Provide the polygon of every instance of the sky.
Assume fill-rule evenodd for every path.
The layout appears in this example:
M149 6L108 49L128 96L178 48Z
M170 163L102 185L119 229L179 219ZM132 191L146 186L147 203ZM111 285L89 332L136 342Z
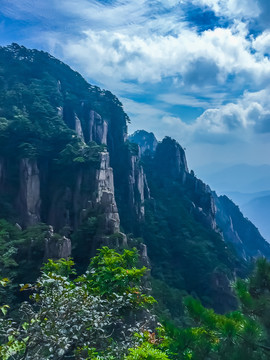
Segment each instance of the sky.
M103 1L85 0L1 0L0 13L0 46L16 42L27 47L47 51L81 73L90 83L109 90L118 96L130 118L129 133L141 128L154 133L160 141L166 134L176 139L186 150L190 169L217 162L227 164L270 164L270 0L107 0Z

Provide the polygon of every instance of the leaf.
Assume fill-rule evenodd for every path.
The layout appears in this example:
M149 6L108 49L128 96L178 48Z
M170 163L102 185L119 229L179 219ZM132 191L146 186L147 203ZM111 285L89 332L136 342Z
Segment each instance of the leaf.
M24 284L20 289L20 291L24 291L28 289L30 285L28 284Z

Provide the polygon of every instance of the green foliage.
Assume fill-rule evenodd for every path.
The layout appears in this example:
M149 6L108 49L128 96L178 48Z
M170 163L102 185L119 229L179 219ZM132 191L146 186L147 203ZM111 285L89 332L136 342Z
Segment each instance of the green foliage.
M264 327L269 337L270 335L270 268L270 262L263 258L257 260L255 269L250 277L246 280L237 280L234 287L240 302L241 308L244 314L251 318L259 319L258 320Z
M104 150L104 147L98 145L93 141L88 143L88 145L82 144L84 143L74 142L74 144L68 143L64 149L59 153L59 158L56 162L60 165L74 165L82 163L90 164L89 163L95 164L93 163L98 163L99 159L99 155L102 150Z
M124 359L127 360L165 360L169 359L167 355L162 351L152 346L150 343L144 342L142 345L136 348L132 349L130 349L130 354Z
M74 263L71 259L67 260L63 259L56 261L49 259L47 263L43 266L41 270L50 277L52 274L56 274L61 276L65 276L67 277L71 275L71 274L76 275L76 271L73 269Z
M92 259L87 274L87 278L92 291L100 295L105 298L110 299L115 297L115 294L128 296L135 307L145 306L153 303L154 299L150 296L141 293L140 281L146 272L146 268L137 269L135 266L138 260L138 255L136 249L130 250L125 249L121 255L114 250L107 247L104 247L98 251L98 255Z
M177 294L185 291L199 297L203 301L204 305L213 307L220 312L225 312L229 308L225 302L219 303L221 287L213 287L215 277L232 278L231 268L243 269L243 265L232 250L222 239L218 233L197 219L192 211L193 207L191 200L195 196L193 190L188 188L188 181L184 184L180 175L173 180L160 172L159 167L151 156L143 157L143 163L151 193L151 199L145 201L145 221L143 225L142 235L147 246L152 266L152 275L154 279L165 283L164 288L168 287ZM164 305L163 309L165 317L171 316L174 320L181 321L179 310L179 296L175 296L175 303L162 300L162 291L157 291L156 295L158 302ZM232 295L230 301L230 308L237 305ZM170 159L169 153L165 153L166 158ZM162 287L161 282L158 287Z
M185 326L177 327L171 322L165 322L165 326L153 332L147 323L153 321L149 312L145 313L147 306L153 303L153 298L143 294L140 281L145 272L145 268L139 269L135 267L138 256L135 250L124 250L122 254L104 246L92 260L86 273L76 278L73 261L61 259L56 262L50 260L44 265L42 274L35 284L25 284L21 290L30 291L33 304L29 301L22 304L20 320L17 322L7 317L8 305L1 305L0 332L1 343L0 350L1 358L8 360L15 359L36 359L37 353L40 360L69 358L95 360L210 360L268 360L270 352L268 319L270 265L265 259L259 260L251 277L244 282L236 282L235 287L238 293L242 311L231 312L224 315L216 314L213 310L205 308L199 301L189 296L185 298L184 305L187 312ZM4 287L8 281L4 279L0 282ZM247 292L250 300L246 301Z
M17 247L19 243L18 234L19 236L19 230L14 227L6 221L0 218L0 271L1 277L6 277L13 278L13 273L12 269L16 268L18 264L15 260L15 255L17 252Z
M5 289L0 288L0 300L5 299L10 303L11 308L18 307L18 302L23 299L23 294L18 294L18 284L28 281L32 282L36 280L40 273L40 268L43 261L45 246L45 239L48 235L49 230L49 226L44 224L39 224L22 230L17 226L15 226L5 220L0 219L0 278L8 278L10 281ZM60 236L57 234L52 235L57 239Z
M127 140L125 144L126 148L127 147L131 154L137 156L139 153L139 146L135 143L133 143Z
M136 344L136 340L133 336L133 332L141 332L143 326L147 326L147 322L151 320L150 314L143 316L141 321L137 318L142 310L136 311L139 302L140 309L152 302L152 298L142 294L140 286L140 279L146 270L134 268L137 256L135 251L124 251L122 255L105 247L99 253L90 263L89 271L78 277L73 269L73 261L62 259L56 262L50 260L43 268L43 272L35 284L25 284L21 289L31 291L31 298L34 303L24 302L20 308L21 316L18 322L3 316L0 320L0 337L1 341L0 354L2 359L35 359L46 360L50 359L59 360L68 357L79 359L103 359L109 360L123 358L129 348Z
M191 297L185 298L185 306L190 317L189 326L185 328L177 328L171 323L167 323L163 332L163 337L162 348L167 351L172 359L180 359L178 358L200 360L208 359L221 360L242 360L246 359L255 360L263 360L269 359L270 354L269 317L269 303L270 299L269 284L270 266L269 262L264 259L259 259L256 264L256 268L249 279L236 281L235 286L240 304L240 311L231 312L224 315L216 314L213 310L204 308L200 302Z

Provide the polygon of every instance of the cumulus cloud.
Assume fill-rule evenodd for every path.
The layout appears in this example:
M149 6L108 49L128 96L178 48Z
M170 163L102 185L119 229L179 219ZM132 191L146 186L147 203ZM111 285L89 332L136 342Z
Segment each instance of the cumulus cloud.
M159 138L167 134L175 137L184 144L200 142L206 144L230 144L234 141L251 142L255 143L254 139L266 139L270 132L269 82L270 78L270 31L266 29L269 25L270 0L113 0L104 2L98 1L78 0L75 7L73 0L50 0L50 5L34 0L12 0L2 0L0 14L19 23L22 19L28 26L26 45L32 44L36 47L46 49L69 64L89 80L120 95L125 108L131 118L131 131L141 128L155 132ZM198 31L195 21L188 23L185 10L191 2L198 11L206 12L213 11L216 16L211 15L217 23L208 29L204 27ZM261 22L261 33L255 36L250 33L251 22ZM197 118L185 117L185 112L182 108L190 107ZM145 103L151 92L151 105ZM218 22L219 17L223 18L222 27Z
M255 84L270 78L270 61L266 58L259 58L251 52L252 43L242 35L242 29L238 30L216 28L199 34L189 29L183 30L176 36L169 35L165 36L150 34L146 37L138 34L126 34L119 32L87 30L84 34L83 38L78 41L69 40L59 41L58 46L62 46L65 50L64 55L76 63L91 77L95 77L99 80L112 77L125 81L134 79L140 83L151 82L160 82L164 77L181 76L184 85L195 85L199 87L213 83L221 84L226 82L228 75L245 76L245 80Z
M238 17L243 18L249 18L258 17L261 12L261 8L256 0L191 0L194 5L207 7L213 11L219 16L226 16L230 18L234 18ZM182 0L183 3L186 0Z
M259 134L270 134L270 105L268 100L270 96L270 89L266 89L261 91L252 93L247 92L236 103L229 103L218 108L208 109L192 123L185 123L180 118L166 115L161 120L170 127L173 127L175 132L181 133L185 144L192 143L195 139L197 142L218 143L216 144L244 141L248 142Z
M263 56L267 54L269 57L270 53L270 31L267 30L265 31L254 39L253 38L252 47L255 49L259 55Z
M247 37L248 31L246 23L238 20L228 28L216 28L198 33L185 22L182 4L187 0L171 0L150 2L145 0L116 0L109 2L79 0L77 6L70 0L50 0L50 11L45 11L44 4L37 4L35 0L14 0L11 7L9 0L4 0L0 11L7 16L19 19L32 17L41 21L45 29L47 23L52 20L56 31L44 31L38 35L35 31L35 38L42 39L49 44L51 52L69 62L75 64L83 74L110 88L110 82L117 84L130 81L137 81L142 84L147 82L156 83L160 82L167 77L178 77L183 86L194 86L199 88L203 86L225 84L228 77L232 75L255 85L270 78L270 61L259 54L267 44L267 37L252 41ZM217 13L227 14L248 13L257 14L259 10L255 9L258 4L255 0L191 0L195 4L211 8ZM267 6L265 1L261 0L260 5ZM254 48L258 54L251 53Z

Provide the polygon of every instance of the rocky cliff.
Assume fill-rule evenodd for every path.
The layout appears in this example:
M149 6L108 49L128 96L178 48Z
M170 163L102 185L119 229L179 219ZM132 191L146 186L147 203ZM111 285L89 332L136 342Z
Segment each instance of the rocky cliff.
M109 92L90 85L78 74L62 63L45 53L27 49L16 44L0 49L0 64L5 76L0 98L1 106L2 144L0 151L0 189L2 208L5 217L12 219L24 227L42 222L52 225L56 231L70 235L75 231L91 216L95 215L98 219L96 234L109 236L120 231L120 223L119 212L129 214L130 229L144 219L144 199L149 196L146 179L138 157L126 144L128 118L117 98ZM14 98L9 96L12 91L18 95ZM10 111L9 102L17 111ZM17 69L17 76L14 77L14 65ZM9 142L8 137L14 138L13 144Z
M171 293L184 291L198 295L209 306L213 306L221 312L237 306L229 285L235 274L244 275L248 258L260 254L268 256L269 247L260 240L252 247L248 232L240 231L232 209L226 205L222 199L217 199L209 187L189 171L184 150L176 141L167 137L159 143L151 132L139 131L128 139L127 134L128 117L118 99L111 93L89 84L77 73L47 53L27 49L14 44L0 49L0 217L5 219L25 229L43 222L50 229L38 237L43 240L43 258L68 257L71 253L81 268L86 267L96 248L105 245L121 247L135 245L141 254L141 261L152 268L152 275L159 283L162 289L169 289ZM30 250L40 248L33 235L30 240ZM242 241L240 253L239 246L230 247ZM34 266L34 252L30 260ZM221 234L221 224L225 224ZM149 251L149 259L146 250L146 245Z
M223 238L227 243L232 244L240 257L247 261L254 257L263 256L270 258L270 246L261 235L256 227L247 219L243 215L237 206L225 196L218 196L213 192L209 186L195 176L193 171L189 172L185 155L183 148L174 140L166 138L155 147L156 150L147 153L144 149L153 149L153 139L152 134L143 130L137 131L129 137L132 141L136 140L139 145L142 144L141 154L153 157L155 166L158 172L168 184L172 180L179 180L188 200L187 205L196 220L212 229L217 233L221 233Z
M18 198L18 205L19 211L21 215L21 222L23 226L33 225L40 222L40 201L41 203L40 194L40 184L39 171L36 160L24 158L20 160L19 174L18 174L20 185Z
M217 210L217 216L216 214L217 223L223 234L226 241L232 243L235 249L236 249L240 256L247 260L263 256L270 259L270 249L269 244L261 235L258 230L251 221L244 217L239 208L226 196L217 196L214 192L214 197Z
M130 135L128 140L132 143L138 144L139 146L139 154L140 156L144 155L148 153L152 156L155 152L158 144L158 142L155 136L152 132L150 133L144 130L139 130Z

